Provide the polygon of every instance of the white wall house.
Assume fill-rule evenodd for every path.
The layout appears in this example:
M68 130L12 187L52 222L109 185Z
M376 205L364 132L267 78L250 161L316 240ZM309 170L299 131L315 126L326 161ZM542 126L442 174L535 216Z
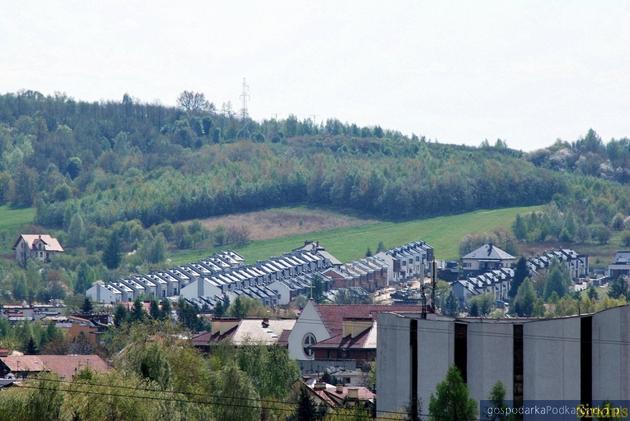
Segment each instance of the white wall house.
M90 298L90 300L97 303L112 304L118 303L122 301L122 296L121 292L111 285L106 284L102 281L96 281L86 292L86 296Z
M57 239L49 235L39 234L23 234L18 237L13 246L15 253L16 260L22 265L24 265L28 259L36 259L47 263L53 255L64 251L61 245Z

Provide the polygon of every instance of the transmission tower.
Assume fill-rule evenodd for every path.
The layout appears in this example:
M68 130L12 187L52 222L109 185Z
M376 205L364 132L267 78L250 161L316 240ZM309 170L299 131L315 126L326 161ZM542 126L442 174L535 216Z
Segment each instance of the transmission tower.
M247 102L250 97L249 92L249 86L246 82L246 78L243 78L242 85L242 92L240 96L241 100L242 98L242 102L241 117L244 119L249 117L248 113Z

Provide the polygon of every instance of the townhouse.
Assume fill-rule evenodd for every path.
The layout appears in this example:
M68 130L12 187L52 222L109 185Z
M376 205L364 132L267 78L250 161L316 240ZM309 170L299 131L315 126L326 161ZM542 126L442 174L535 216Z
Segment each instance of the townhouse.
M221 300L232 301L241 296L257 299L267 306L275 306L288 303L299 294L304 294L311 288L314 274L329 268L332 264L331 257L318 251L298 250L251 265L244 265L244 258L234 251L221 252L202 260L163 271L157 271L144 275L134 275L110 283L96 282L85 294L96 302L111 304L132 301L139 298L155 298L182 297L191 303L204 305L211 309ZM330 282L326 277L322 277L324 290L329 289Z
M434 251L432 247L423 241L416 241L385 251L377 253L375 257L386 264L387 270L387 287L391 283L399 283L415 277L424 277L427 272L430 268L429 262L434 261Z
M327 269L321 273L332 280L332 288L343 288L360 287L368 291L373 292L388 285L388 266L384 261L377 257L372 256Z
M609 278L614 279L621 276L625 276L630 277L630 250L626 251L617 251L613 258L612 262L608 267L608 274Z
M462 268L465 275L472 275L487 272L492 270L513 267L516 262L516 258L493 244L485 244L463 256L461 260L462 262Z
M492 293L497 300L507 301L509 292L514 274L514 269L497 264L495 259L495 266L500 268L483 272L475 271L473 276L469 276L468 278L456 281L451 284L454 296L459 300L460 304L464 304L471 296L487 293ZM546 269L555 261L565 265L573 282L576 282L587 275L589 270L589 261L587 255L579 254L573 250L569 249L553 249L546 251L540 255L533 257L527 259L527 265L530 275L535 275Z

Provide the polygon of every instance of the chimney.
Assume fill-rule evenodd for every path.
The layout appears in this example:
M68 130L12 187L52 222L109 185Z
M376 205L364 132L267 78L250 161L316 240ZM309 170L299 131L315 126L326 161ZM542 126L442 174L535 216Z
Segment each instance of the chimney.
M326 383L320 382L318 381L314 383L313 389L317 391L322 390L326 390Z
M359 400L359 392L358 388L354 387L349 387L347 390L347 398L350 400Z
M343 393L343 385L341 384L337 384L336 387L336 393L341 394Z
M262 327L264 328L268 328L269 326L269 319L267 318L263 318L262 321Z

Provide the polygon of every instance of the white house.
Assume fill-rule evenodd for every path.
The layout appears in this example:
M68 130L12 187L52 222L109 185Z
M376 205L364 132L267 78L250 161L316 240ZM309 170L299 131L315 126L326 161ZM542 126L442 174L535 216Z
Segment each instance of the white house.
M48 262L53 254L60 253L64 251L61 245L57 239L49 235L41 234L23 234L18 237L13 246L13 250L15 250L15 255L16 259L20 264L24 265L29 258L33 258L44 262Z
M222 289L214 282L207 278L197 278L197 279L181 289L180 296L187 299L191 299L199 297L209 297L213 298L219 296L223 294Z
M462 266L465 273L469 274L485 272L497 269L510 268L516 263L516 258L493 244L485 244L462 257Z
M113 304L121 302L122 298L122 293L112 285L106 284L102 281L96 281L86 292L86 296L90 298L91 301L98 303L109 304Z

